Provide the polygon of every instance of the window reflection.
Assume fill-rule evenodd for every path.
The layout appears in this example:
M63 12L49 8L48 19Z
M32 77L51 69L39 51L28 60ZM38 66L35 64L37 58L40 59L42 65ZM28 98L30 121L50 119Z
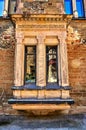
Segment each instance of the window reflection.
M47 47L47 81L50 82L57 82L57 46L52 46L54 47Z
M36 47L26 47L26 72L25 79L25 83L30 83L35 82L36 77L36 73L35 69L36 65Z

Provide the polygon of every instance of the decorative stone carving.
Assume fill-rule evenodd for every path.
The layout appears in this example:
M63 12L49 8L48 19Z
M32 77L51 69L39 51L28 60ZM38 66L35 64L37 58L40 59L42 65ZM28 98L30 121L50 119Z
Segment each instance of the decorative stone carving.
M60 59L61 57L60 66L61 72L59 73L61 73L60 77L61 75L61 85L64 86L68 86L69 85L68 78L68 68L67 55L67 46L65 42L66 36L66 32L62 33L62 34L60 38L60 51L59 49L60 53L60 57L61 55ZM64 36L63 38L61 37Z
M20 6L22 2L23 6L24 7L21 6L22 13L23 12L25 12L31 14L64 14L63 0L62 2L62 0L58 1L60 0L52 0L54 1L48 0L22 0L20 4L19 2ZM18 10L21 8L19 7L18 6L19 9Z
M17 44L22 44L23 40L24 40L24 36L23 32L16 31L16 36Z
M25 39L31 39L29 40L31 41L33 37L33 41L34 40L38 42L32 43L37 46L37 51L36 70L36 85L42 87L46 86L46 45L47 45L45 41L46 41L46 38L48 38L52 36L54 39L54 45L58 45L58 69L59 85L65 86L64 87L69 85L68 80L68 71L67 54L66 45L65 41L66 37L66 28L67 22L69 22L70 21L72 16L60 15L28 15L25 17L22 15L13 15L12 17L14 21L14 18L17 25L15 26L18 28L16 28L17 50L16 55L17 53L16 61L16 65L14 66L18 67L16 70L16 75L15 73L16 81L16 85L19 86L23 85L24 79L24 45L30 45L29 42L26 40L27 44L26 42L25 44ZM53 38L52 40L52 46L53 44ZM21 61L20 61L21 59L23 60ZM20 73L20 75L17 74ZM19 63L20 65L17 64ZM23 40L24 38L24 42ZM20 46L20 50L19 48ZM23 57L23 59L21 58ZM36 37L36 40L35 39ZM50 46L50 43L49 44Z
M32 14L28 14L26 13L21 15L17 14L12 15L12 19L15 24L17 22L15 21L20 22L21 21L22 22L23 21L24 23L24 20L28 22L33 22L31 21L36 22L36 21L39 22L47 22L51 23L52 22L56 22L56 24L59 20L61 22L66 21L64 22L69 23L71 21L72 17L72 15L68 15L62 14L64 15L60 14L57 14L53 15L47 14L43 15L43 14L38 15ZM25 26L24 24L23 26ZM51 26L53 26L52 24ZM46 27L46 24L45 25Z
M25 1L27 2L24 2L24 11L27 11L27 13L35 14L34 13L36 14L37 13L41 14L45 12L44 11L43 4L40 2L39 1L29 2Z

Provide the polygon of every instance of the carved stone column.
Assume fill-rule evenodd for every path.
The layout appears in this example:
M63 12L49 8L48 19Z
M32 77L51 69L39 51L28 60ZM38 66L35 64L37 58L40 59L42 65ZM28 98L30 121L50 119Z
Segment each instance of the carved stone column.
M45 36L41 35L38 35L37 38L38 42L37 49L37 80L36 85L41 87L46 86L46 48L44 42Z
M76 6L76 0L72 0L73 12L74 17L77 18L78 18L78 14Z
M60 84L63 86L68 86L69 85L68 76L68 65L67 52L67 46L65 42L66 34L65 32L61 34L60 39L59 53L60 57L59 60L60 58ZM61 37L64 36L64 38Z
M4 2L4 6L3 17L6 17L8 14L8 8L9 0L5 0Z
M15 86L22 86L24 83L24 45L22 44L23 38L23 36L22 35L18 33L16 36L17 44L16 42L15 55L15 81L14 82Z

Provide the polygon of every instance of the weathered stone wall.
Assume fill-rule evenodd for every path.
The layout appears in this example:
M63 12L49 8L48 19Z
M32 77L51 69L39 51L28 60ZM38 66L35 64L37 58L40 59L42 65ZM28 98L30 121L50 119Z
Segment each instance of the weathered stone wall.
M14 32L14 28L10 20L2 20L4 19L0 20L0 88L2 88L2 87L6 90L6 94L9 95L11 95L12 91L11 90L11 86L13 85L14 75L14 49L15 49L14 47L15 43Z
M37 0L39 1L35 0L21 0L21 2L19 2L17 10L17 13L23 13L24 12L32 14L64 14L63 0L39 0L41 1Z
M80 105L85 105L86 107L86 22L83 20L73 20L71 23L69 28L68 29L68 35L67 40L66 38L68 45L67 43L68 55L69 71L69 80L70 86L72 86L71 96L75 99L75 104Z

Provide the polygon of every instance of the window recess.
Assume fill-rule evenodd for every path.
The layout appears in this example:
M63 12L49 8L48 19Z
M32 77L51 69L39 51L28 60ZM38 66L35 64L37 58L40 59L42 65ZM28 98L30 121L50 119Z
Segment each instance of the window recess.
M58 68L57 55L57 46L47 46L46 49L46 53L47 57L46 55L47 59L46 57L47 61L47 83L57 83L58 81L58 74L57 76Z
M29 46L25 47L25 83L35 83L36 81L36 46Z

